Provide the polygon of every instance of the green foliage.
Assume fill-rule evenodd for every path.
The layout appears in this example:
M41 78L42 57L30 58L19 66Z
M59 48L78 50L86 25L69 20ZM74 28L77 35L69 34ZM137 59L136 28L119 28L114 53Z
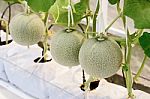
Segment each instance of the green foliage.
M143 49L145 54L150 58L150 33L146 32L143 33L143 34L139 39L140 44Z
M67 14L67 9L63 8L66 7L67 7L68 3L68 0L57 0L53 6L51 7L50 12L52 14L55 21L55 22L59 23L63 23L68 21Z
M75 22L79 22L82 18L85 13L89 3L89 0L81 0L80 2L74 5L74 6L76 13L74 13L74 20Z
M110 4L114 5L115 4L119 1L121 0L108 0Z
M51 7L50 12L53 16L54 20L55 20L56 24L67 25L68 21L68 11L65 7L69 6L68 5L68 0L57 0L55 4ZM89 0L79 0L81 1L73 5L72 3L72 6L74 19L74 23L77 24L82 18L85 13L88 6Z
M135 24L135 27L139 29L147 29L145 28L149 29L150 27L150 0L125 0L124 10L124 14L129 17L133 19Z
M26 0L31 9L35 11L36 12L40 12L40 11L44 12L48 12L48 11L53 4L54 4L56 0Z

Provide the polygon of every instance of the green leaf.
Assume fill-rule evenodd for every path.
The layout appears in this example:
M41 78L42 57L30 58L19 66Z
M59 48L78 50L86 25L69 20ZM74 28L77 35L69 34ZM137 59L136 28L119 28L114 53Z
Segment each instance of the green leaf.
M68 19L67 18L67 9L63 8L68 6L68 0L57 0L54 4L50 9L50 13L51 13L56 23L60 23L61 24L65 23Z
M115 4L120 0L108 0L110 4L114 5Z
M150 59L150 33L146 32L144 32L142 36L139 38L139 42L144 51L144 52Z
M48 12L48 11L53 4L54 4L56 0L26 0L31 9L36 12L40 12L40 11L44 12Z
M50 12L53 16L54 20L55 20L56 24L60 24L66 26L67 26L68 22L68 11L65 7L69 6L68 5L68 0L57 0L53 6L51 7ZM75 25L80 21L85 13L88 6L88 4L89 0L79 0L81 1L73 5L72 3L73 11L74 21Z
M79 22L82 18L85 13L88 6L88 4L89 0L81 0L80 2L74 5L74 6L76 13L74 13L74 20L75 22Z
M129 17L133 19L134 21L135 27L139 29L150 29L150 0L125 0L124 7L124 14Z

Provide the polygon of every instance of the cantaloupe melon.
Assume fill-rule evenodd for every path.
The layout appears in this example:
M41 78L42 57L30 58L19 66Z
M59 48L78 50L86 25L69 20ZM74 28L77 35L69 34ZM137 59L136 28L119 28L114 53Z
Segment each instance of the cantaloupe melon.
M45 27L43 22L38 15L34 14L28 14L22 13L20 14L19 14L15 16L11 19L9 27L10 31L10 33L14 41L19 44L24 45L26 46L35 44L39 42L42 38L43 34L45 31Z
M83 44L80 50L79 55L79 61L81 65L81 66L85 71L88 74L94 77L101 78L106 78L113 75L114 74L118 71L121 65L122 61L122 54L121 50L118 45L114 42L110 40L103 40L101 41L94 38L93 38L86 40Z
M79 51L84 40L84 35L78 31L77 30L73 30L68 32L66 30L62 30L64 31L61 31L57 33L54 34L51 40L51 54L54 60L58 63L62 65L70 67L79 65L79 61L78 54L79 56Z

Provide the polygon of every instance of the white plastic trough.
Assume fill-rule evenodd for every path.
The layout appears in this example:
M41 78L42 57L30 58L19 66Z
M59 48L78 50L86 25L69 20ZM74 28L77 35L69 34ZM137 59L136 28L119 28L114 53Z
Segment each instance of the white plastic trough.
M4 81L0 81L0 85L3 86L12 92L16 94L24 99L126 99L127 97L127 89L121 86L110 83L104 80L101 80L99 87L95 90L90 92L83 92L80 88L81 83L82 85L82 71L79 65L70 69L66 67L62 66L58 64L53 60L51 62L45 63L34 63L33 60L41 55L41 51L43 50L36 45L31 46L29 49L27 47L21 46L13 42L11 44L3 46L0 47L0 78ZM148 99L150 96L150 94L144 92L139 90L133 90L134 94L136 95L136 99ZM3 31L2 34L4 34Z

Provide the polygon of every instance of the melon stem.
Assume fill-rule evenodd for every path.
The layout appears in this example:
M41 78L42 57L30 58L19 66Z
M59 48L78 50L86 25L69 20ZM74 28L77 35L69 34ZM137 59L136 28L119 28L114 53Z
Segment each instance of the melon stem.
M98 0L97 3L96 9L94 14L93 17L93 28L92 26L93 30L91 31L96 32L96 23L97 13L99 12L100 4L99 2L101 1ZM97 35L95 34L97 33L93 34L93 37Z
M86 39L88 39L88 33L87 33L90 26L90 17L85 18L87 19L87 26L85 31Z
M71 4L71 0L68 0L68 8L67 6L68 12L68 30L70 30L70 29L71 17L70 19L71 15L71 9L72 11Z
M27 13L29 13L28 6L27 2L25 1L23 1L23 3L25 7L24 9L25 13L29 14Z

